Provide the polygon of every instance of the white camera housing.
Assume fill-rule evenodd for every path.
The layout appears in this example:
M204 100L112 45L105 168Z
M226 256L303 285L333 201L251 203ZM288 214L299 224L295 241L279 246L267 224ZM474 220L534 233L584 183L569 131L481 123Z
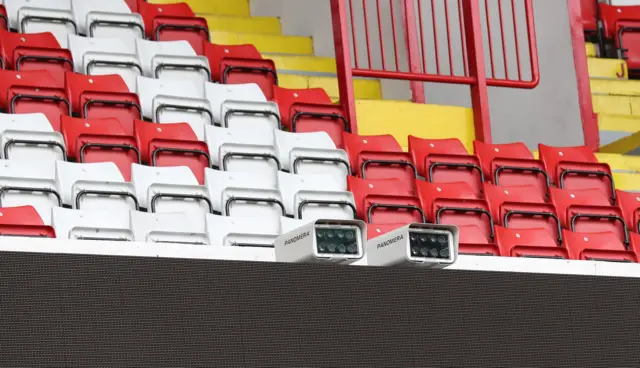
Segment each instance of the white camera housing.
M275 240L275 250L276 262L303 263L332 263L347 264L362 259L367 238L366 224L359 220L337 220L319 219L282 235Z
M459 241L459 230L457 226L420 223L410 224L369 240L366 249L368 266L397 266L443 268L452 264L457 260Z

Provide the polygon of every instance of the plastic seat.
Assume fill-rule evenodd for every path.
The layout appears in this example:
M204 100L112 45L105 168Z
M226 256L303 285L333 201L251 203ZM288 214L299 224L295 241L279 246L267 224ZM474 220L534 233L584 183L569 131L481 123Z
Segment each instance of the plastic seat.
M129 229L130 223L130 215L129 210L99 209L82 210L62 208L52 208L52 224L59 239L82 240L121 241L129 242L134 240L133 232Z
M212 245L217 246L232 246L262 248L273 248L275 240L280 234L279 222L277 218L272 221L267 221L263 218L255 217L232 217L207 214L205 218L208 235Z
M623 216L626 222L626 225L630 232L640 233L640 193L627 192L619 190L617 190L616 193L617 206L621 209Z
M474 141L474 149L476 154L479 158L484 172L485 180L499 186L510 186L531 185L536 187L538 192L546 198L549 191L550 177L552 173L546 171L543 162L535 159L525 144L520 142L507 144L488 144L477 141Z
M110 162L96 163L74 163L59 161L55 162L58 191L62 197L63 204L75 209L138 210L139 204L132 184L125 181L124 177L116 165Z
M592 33L597 31L598 11L598 0L581 0L582 19L584 31L587 32Z
M640 39L640 32L638 32L640 25L640 6L621 6L609 5L605 3L599 3L600 19L602 22L603 38L613 41L617 51L618 58L625 59L630 70L637 71L640 67L640 48L635 46Z
M590 148L586 147L553 147L539 144L540 159L544 162L547 172L554 182L559 188L568 190L597 188L610 195L610 199L611 203L615 203L615 190L612 173L608 164L602 163L598 163L596 156Z
M310 220L325 219L336 219L351 220L357 217L357 211L353 194L347 190L345 181L336 181L332 176L324 175L298 175L281 172L278 172L278 186L282 195L287 213L288 215L298 219Z
M274 141L273 130L252 130L248 131L243 129L222 128L209 125L205 127L205 133L207 145L212 156L212 166L223 171L248 172L252 172L258 177L263 175L270 176L274 175L281 167Z
M264 94L257 84L253 83L232 85L227 85L212 83L205 83L205 94L211 105L215 125L226 127L234 127L238 126L250 129L254 127L263 128L280 129L280 118L278 109L276 103L268 102Z
M637 262L637 255L621 242L617 234L610 232L591 232L587 233L575 232L564 230L565 247L567 248L572 259L583 260L602 261L625 262Z
M151 41L140 39L136 39L136 48L137 54L141 62L145 76L151 78L175 80L189 80L200 83L209 82L211 78L211 74L208 61L204 56L198 56L191 46L187 41Z
M138 3L138 10L144 20L147 37L152 40L163 41L186 40L191 44L199 56L203 54L202 45L210 40L210 36L206 19L199 17L197 18L187 3L161 4L153 4L145 2Z
M495 230L496 242L500 250L502 256L533 258L551 258L568 259L569 255L566 249L558 245L555 239L547 230L532 228L527 229L517 228L506 228L496 225Z
M277 187L277 180L275 176L273 178L263 177L259 179L252 173L227 172L209 169L205 169L205 185L213 204L215 213L225 216L242 217L255 217L275 219L286 215L286 211L282 196Z
M8 30L9 28L9 23L6 9L4 5L0 4L0 29Z
M269 59L263 59L261 55L253 45L218 45L206 42L203 44L204 50L204 56L207 57L212 69L212 80L224 84L239 84L254 83L259 86L268 100L273 100L273 86L278 85L278 78L274 61Z
M125 0L125 2L131 11L131 12L138 13L138 8L139 0Z
M126 181L131 181L131 163L140 163L140 154L134 136L125 132L116 119L91 119L87 120L62 116L62 131L68 151L69 158L81 163L89 163L112 162L117 166Z
M625 244L629 244L629 236L625 221L623 217L622 212L619 208L611 206L606 195L599 189L565 190L555 188L551 188L551 199L564 228L571 231L588 233L611 232L617 235L621 242Z
M160 167L181 166L185 166L190 168L200 184L204 183L204 169L211 166L211 158L206 143L198 140L195 134L189 125L185 123L163 124L157 124L136 120L134 124L134 131L137 143L140 150L142 164Z
M34 33L51 32L56 38L62 48L68 48L67 38L67 34L78 34L78 28L69 6L69 2L65 0L54 2L50 0L43 2L39 6L37 1L27 0L11 0L6 2L7 12L9 16L9 24L11 29L15 29L20 33Z
M198 181L189 168L184 166L168 167L152 167L134 164L132 168L132 182L141 207L147 209L148 212L161 213L169 213L180 212L200 214L212 213L213 209L211 201L208 197L205 189Z
M50 208L63 205L61 195L58 191L55 178L55 167L54 162L50 161L38 162L31 162L19 160L0 160L0 207L8 207L29 205L35 207L40 213L49 211Z
M277 130L274 131L276 148L279 153L279 158L283 170L296 174L319 174L330 175L336 179L346 180L346 176L351 172L349 163L349 159L345 151L337 148L332 140L326 132L302 133L294 133Z
M425 139L409 135L408 140L408 148L415 166L419 175L425 178L426 181L434 183L449 183L464 182L471 186L479 195L482 191L482 184L485 179L478 156L473 155L469 155L466 149L460 140L456 138L448 139Z
M352 192L354 197L358 218L359 218L370 224L382 225L389 224L399 224L422 223L426 222L426 217L421 207L419 199L413 195L413 192L407 189L399 179L364 179L348 176L347 178L348 190Z
M53 128L44 114L38 113L32 114L0 114L0 158L5 159L16 159L37 162L43 160L53 161L66 159L66 149L63 137L60 133L54 132Z
M26 237L49 238L56 238L56 233L53 227L46 225L37 210L31 206L19 206L15 207L6 207L0 208L0 236Z
M506 228L517 229L546 229L556 240L558 244L562 244L562 225L553 205L545 203L545 198L539 193L535 187L529 185L519 186L501 187L489 184L484 184L484 193L496 225L500 225Z
M350 133L351 129L345 113L341 105L333 104L327 93L322 88L302 89L289 89L273 86L273 96L274 100L278 105L282 120L282 124L285 129L292 132L326 132L338 147L343 147L342 134L345 132Z
M145 37L144 24L141 16L137 13L133 13L127 4L124 0L111 0L102 2L98 2L81 0L71 0L71 5L79 33L92 37L105 37L116 38L124 40L131 40Z
M185 213L149 213L133 211L130 214L130 227L134 235L135 241L140 242L177 244L200 245L208 245L210 244L206 231L204 216Z

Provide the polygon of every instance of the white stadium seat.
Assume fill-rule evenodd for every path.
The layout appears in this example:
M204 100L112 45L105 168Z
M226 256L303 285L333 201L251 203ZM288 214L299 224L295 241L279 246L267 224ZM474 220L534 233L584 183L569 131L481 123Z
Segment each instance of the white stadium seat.
M5 159L16 159L36 162L45 161L66 160L66 149L64 139L60 132L55 132L47 118L43 113L32 113L30 114L0 114L0 158Z
M51 207L62 206L62 199L57 189L55 177L55 166L54 162L34 162L18 160L0 160L0 207L9 207L29 205L34 207L41 213L48 211Z
M263 218L249 217L238 217L222 216L211 214L206 214L206 220L207 232L212 245L225 246L266 247L273 247L275 239L280 235L280 224L277 217L271 221L267 221Z
M209 151L212 157L212 165L224 171L247 172L252 172L258 177L265 175L273 175L280 169L280 165L277 152L274 143L273 134L273 130L257 129L248 130L237 128L223 128L209 125L205 127L205 136Z
M78 28L78 32L89 37L102 37L117 38L127 42L131 42L136 39L145 37L144 27L144 23L140 14L136 13L132 13L124 0L93 1L81 0L71 0L71 6Z
M81 210L62 208L57 207L52 209L52 225L55 229L57 238L61 239L84 240L128 241L134 241L134 237L133 233L130 229L130 214L128 210L109 210L103 209Z
M151 213L131 211L130 218L130 227L134 234L135 240L141 242L188 244L209 245L209 241L206 231L204 216L197 216L187 213Z
M151 78L175 80L191 81L199 83L209 82L211 74L207 57L202 56L198 56L188 41L153 41L138 39L136 41L136 50L144 72L145 76Z
M215 125L226 127L241 127L245 129L261 128L280 129L280 121L279 112L276 104L272 102L268 102L261 89L257 84L244 84L230 85L210 83L205 83L205 89L206 97L210 102L214 117Z
M62 48L68 48L67 37L68 34L78 34L77 26L67 1L67 6L61 6L66 0L57 1L51 0L12 0L7 2L7 12L9 16L9 26L21 33L32 33L51 32L56 38Z

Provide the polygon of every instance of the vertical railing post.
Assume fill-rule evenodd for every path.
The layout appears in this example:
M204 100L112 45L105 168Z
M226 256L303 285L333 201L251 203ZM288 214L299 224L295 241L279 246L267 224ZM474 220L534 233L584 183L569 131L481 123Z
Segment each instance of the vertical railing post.
M410 73L421 74L423 73L420 60L421 60L421 54L418 35L418 26L416 20L415 0L406 0L402 2L403 4L403 14L405 25L405 32L407 48L407 54ZM411 81L410 85L412 93L412 101L416 103L426 103L424 82L416 81Z
M474 77L475 81L471 86L471 95L474 117L475 137L482 142L491 143L492 138L491 129L488 90L485 66L482 32L479 3L477 0L463 0L463 10L465 25L465 33L470 76Z
M352 133L357 133L356 106L351 60L351 53L349 43L350 39L348 22L347 21L346 0L331 0L331 8L333 27L333 33L336 58L337 76L339 85L340 103L346 111Z

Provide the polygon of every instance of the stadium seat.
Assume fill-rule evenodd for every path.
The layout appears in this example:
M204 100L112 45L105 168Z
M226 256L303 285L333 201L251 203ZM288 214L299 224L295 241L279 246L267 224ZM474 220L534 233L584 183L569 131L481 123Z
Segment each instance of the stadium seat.
M9 28L9 23L7 14L5 6L2 4L0 4L0 29L8 30Z
M52 208L52 224L59 239L84 240L125 241L134 241L133 232L129 229L130 223L130 212L126 210L100 209L81 210L64 208Z
M50 208L63 205L61 194L58 192L55 177L55 165L53 161L33 162L18 160L0 160L0 207L27 206L33 206L41 213L50 211Z
M133 135L133 120L142 118L142 109L139 98L136 94L129 92L127 85L120 75L114 75L92 76L68 72L65 75L65 87L70 100L74 115L88 119L97 119L110 118L117 119L124 130L129 135Z
M125 0L125 2L131 11L132 12L137 13L139 12L138 7L140 0Z
M140 202L140 206L149 212L158 213L168 213L181 212L198 214L202 215L213 212L212 202L208 197L205 188L200 185L195 175L186 166L164 167L154 167L132 164L132 182L135 188L136 195Z
M346 176L350 174L349 158L344 150L338 149L334 143L326 132L296 133L274 130L276 148L279 153L279 158L283 170L295 174L321 174L330 175L337 179L345 180Z
M617 51L617 55L619 59L625 59L630 72L637 71L640 67L640 48L635 46L640 39L640 34L637 29L640 28L640 6L617 6L604 3L600 3L600 17L604 34L604 38L613 42Z
M204 183L204 169L211 166L211 158L206 143L199 140L189 124L184 123L162 124L151 123L138 120L134 121L134 134L136 138L137 146L140 150L140 154L142 163L147 165L160 167L185 166L190 168L200 184Z
M145 37L144 24L141 16L137 12L133 14L127 3L123 0L109 0L104 2L80 0L71 0L71 6L78 29L78 33L91 37L103 37L118 38L129 42L133 40Z
M343 138L345 149L349 157L352 171L355 176L365 179L384 179L395 178L400 180L407 190L413 188L413 184L414 180L417 176L417 171L408 153L403 152L401 147L392 135L364 136L355 135L355 134L344 133Z
M327 132L338 147L343 147L342 134L351 132L350 125L343 109L340 105L332 104L331 100L327 93L322 88L300 89L290 89L274 86L273 89L273 96L274 100L278 105L282 121L283 128L292 132Z
M613 178L609 165L605 163L599 163L592 149L586 146L578 147L553 147L539 144L539 151L541 160L543 161L547 172L556 186L562 189L586 189L597 188L610 195L610 199L611 203L615 203L615 190Z
M203 43L204 52L204 56L208 58L212 73L212 81L219 82L223 84L237 84L256 83L261 89L268 100L273 100L273 86L278 85L278 78L274 61L269 59L263 59L261 55L253 45L218 45L207 42Z
M265 176L274 175L281 167L274 141L273 131L269 129L256 130L258 129L247 130L239 128L223 128L210 125L205 126L205 133L207 145L212 157L212 166L217 169L224 171L245 172L249 172L253 173L257 176Z
M543 162L535 159L525 144L520 142L507 144L488 144L478 141L474 141L474 151L479 158L487 181L499 186L530 185L535 186L538 192L546 198L548 194L550 182L549 175L545 169Z
M287 215L281 192L277 189L277 177L259 177L251 173L228 172L205 169L205 184L213 204L215 213L225 216L254 217L262 217L274 219Z
M200 83L209 82L211 78L211 74L208 61L204 56L198 56L191 46L187 41L151 41L140 39L136 39L136 50L143 69L144 75L149 78L181 80L189 80L195 83Z
M295 218L313 221L319 219L336 219L351 220L357 217L357 211L354 202L354 195L350 192L346 191L346 182L335 180L334 177L326 175L298 175L280 172L278 174L278 186L283 198L287 215Z
M469 155L466 149L460 140L456 138L448 139L425 139L409 135L408 140L408 147L414 164L419 175L425 178L428 182L439 183L447 183L464 182L471 186L478 195L482 193L482 184L485 179L478 157L474 155Z
M74 209L134 210L140 209L133 185L125 180L122 174L116 165L110 162L96 163L75 163L59 161L55 162L57 187L64 205Z
M42 2L28 0L6 0L5 4L9 20L9 24L10 28L20 33L33 33L50 32L55 36L59 43L63 48L67 48L67 34L78 34L78 28L70 8L70 4L68 0L50 0Z
M196 245L210 245L206 230L204 216L185 213L148 213L136 211L131 211L130 216L130 228L133 232L135 241L141 242L183 244Z
M568 259L569 255L566 249L556 243L556 239L547 230L543 229L530 228L526 229L520 228L506 228L496 225L495 230L496 242L500 250L500 255L504 256L534 258L555 258Z
M45 115L41 113L35 113L33 114L0 114L0 158L7 159L16 159L35 162L44 161L66 160L67 157L65 144L63 136L59 132L55 132Z
M140 155L135 138L121 127L118 120L110 118L100 119L82 119L62 116L61 130L67 147L69 158L81 163L88 163L111 162L117 166L126 181L131 181L131 163L140 163Z
M413 191L408 189L406 185L398 179L364 179L348 176L347 178L348 190L353 193L355 203L358 217L369 224L382 225L386 225L395 224L399 227L412 223L422 223L426 222L426 217L421 207L419 199L414 195Z
M275 240L280 234L279 220L276 218L272 221L267 221L263 218L257 217L232 217L207 214L205 218L207 228L207 232L212 245L217 246L231 246L248 247L273 248Z
M47 238L56 238L56 233L53 227L46 225L37 210L31 206L20 206L16 207L6 207L0 208L0 236L30 237Z
M619 190L617 190L616 193L617 206L621 209L623 216L626 221L626 225L629 231L636 233L640 233L640 193L627 192Z
M240 127L248 129L257 128L262 128L281 129L279 112L276 104L272 102L267 102L266 98L256 83L230 85L225 85L213 83L205 83L205 94L211 105L215 125L226 127Z
M582 19L584 31L589 33L593 33L597 31L598 11L598 0L581 0Z
M614 261L617 262L637 262L637 257L634 251L629 250L627 245L623 244L615 233L609 232L572 232L564 229L565 246L567 249L571 259L584 260Z

